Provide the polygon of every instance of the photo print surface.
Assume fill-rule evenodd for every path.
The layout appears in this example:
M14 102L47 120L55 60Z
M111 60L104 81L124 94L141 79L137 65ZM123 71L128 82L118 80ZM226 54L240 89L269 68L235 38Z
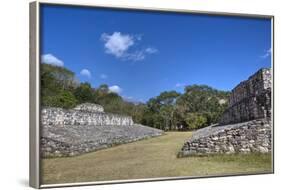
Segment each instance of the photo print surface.
M40 9L40 74L41 130L40 145L41 179L43 184L52 184L153 179L165 179L173 177L199 177L267 173L272 173L272 95L273 85L271 28L272 23L270 18L263 18L155 11L41 4Z

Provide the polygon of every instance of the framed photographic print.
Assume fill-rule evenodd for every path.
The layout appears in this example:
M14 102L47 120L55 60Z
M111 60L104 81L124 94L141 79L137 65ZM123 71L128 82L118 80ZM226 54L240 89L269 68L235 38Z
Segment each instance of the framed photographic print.
M274 126L274 111L273 16L179 10L152 8L67 4L38 1L30 3L30 186L37 188L131 182L258 174L269 174L274 172L273 148Z

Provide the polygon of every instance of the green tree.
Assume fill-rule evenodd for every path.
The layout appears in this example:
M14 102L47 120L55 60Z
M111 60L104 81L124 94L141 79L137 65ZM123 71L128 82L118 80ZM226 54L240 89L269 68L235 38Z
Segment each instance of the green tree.
M77 103L77 101L73 95L71 90L73 90L78 84L77 80L75 80L75 77L73 72L65 68L47 64L41 64L40 66L41 82L41 91L42 105L45 106L49 106L67 108L74 107Z
M81 83L74 91L74 94L76 98L77 99L79 104L87 102L93 102L93 91L90 84L86 82L85 83Z
M134 122L165 130L191 130L207 126L218 121L227 106L227 100L229 96L230 92L220 91L205 85L194 85L186 86L183 95L175 91L164 91L157 96L152 98L146 103L134 103L126 101L119 95L110 91L107 84L103 84L96 88L93 88L88 82L81 83L75 78L75 74L71 71L64 67L59 67L46 64L41 64L41 90L42 106L48 106L70 108L75 106L78 104L87 102L99 104L103 106L106 112L128 115L132 116Z
M97 90L105 94L105 93L109 93L109 88L107 84L101 84Z
M49 82L55 82L58 86L59 88L64 90L67 89L72 89L78 86L79 82L75 77L74 72L73 72L66 68L42 63L41 65L40 63L41 81L44 85L46 85L53 84ZM54 79L53 81L44 81L44 79L49 80L50 78L50 77Z
M164 130L170 130L175 128L175 123L173 118L174 116L174 110L175 112L174 106L176 102L177 98L181 95L178 92L174 91L164 91L158 96L154 98L151 98L147 103L147 105L151 112L153 112L153 122L152 126L163 129Z
M191 130L201 128L207 126L207 119L203 116L199 114L195 113L188 113L186 116L185 121L188 127L188 129L193 129Z
M226 101L227 101L229 95L230 94L223 91L219 91L208 86L204 85L190 85L192 86L187 86L185 89L185 93L181 96L177 103L178 106L183 108L186 113L198 113L203 114L206 116L208 115L209 120L209 124L217 122L218 119L227 105L227 103L223 104L218 103L222 100L222 99Z
M62 89L62 91L57 94L58 95L50 96L46 96L42 98L42 102L43 106L57 107L66 108L72 108L76 106L77 102L77 101L72 93L68 91L63 91Z

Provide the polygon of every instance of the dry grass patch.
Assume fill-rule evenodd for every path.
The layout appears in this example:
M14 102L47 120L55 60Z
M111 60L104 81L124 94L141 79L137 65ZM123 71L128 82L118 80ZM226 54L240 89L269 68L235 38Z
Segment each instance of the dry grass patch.
M42 160L42 175L43 184L47 184L81 182L113 180L135 179L163 177L188 176L217 175L226 174L249 173L263 173L272 171L271 154L225 155L220 155L200 157L192 156L194 157L177 158L177 154L182 146L184 141L191 136L191 132L169 132L162 136L122 145L74 157L45 159Z

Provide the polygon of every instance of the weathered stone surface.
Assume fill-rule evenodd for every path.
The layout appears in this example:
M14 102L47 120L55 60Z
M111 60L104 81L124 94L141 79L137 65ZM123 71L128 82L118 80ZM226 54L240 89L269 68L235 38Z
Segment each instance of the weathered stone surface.
M72 125L60 127L45 126L42 130L41 141L41 155L44 157L72 156L73 156L110 147L115 145L127 143L151 137L162 135L164 131L137 124L129 126L96 126L92 125L80 126L79 125L73 126Z
M216 125L210 126L196 131L193 135L184 145L179 153L179 156L199 155L205 154L226 153L228 154L233 153L242 153L257 152L266 153L271 151L271 133L272 129L271 116L271 69L261 69L250 77L247 81L243 81L233 89L229 99L229 106L220 119L220 123Z
M103 106L97 104L89 103L85 103L78 105L73 109L76 110L90 112L104 112L104 110Z
M200 155L204 154L225 153L236 153L258 152L265 153L271 151L271 122L269 118L254 120L246 122L221 126L210 126L196 131L190 139L185 142L183 147L178 156Z
M241 122L256 119L270 117L271 115L271 69L264 68L258 71L247 80L242 82L233 89L230 96L229 101L229 106L222 116L220 120L220 124L225 124Z
M41 153L42 157L48 157L71 156L77 155L113 146L119 144L127 143L151 137L162 135L164 131L137 124L134 124L132 118L128 116L106 113L105 114L102 106L87 103L80 105L73 109L51 108L43 108L41 111Z
M75 125L113 125L117 126L124 125L133 125L133 122L132 117L128 116L121 115L101 112L98 112L86 111L86 109L82 111L81 108L77 109L73 109L51 108L43 108L41 111L41 122L43 126L48 125L54 126Z

